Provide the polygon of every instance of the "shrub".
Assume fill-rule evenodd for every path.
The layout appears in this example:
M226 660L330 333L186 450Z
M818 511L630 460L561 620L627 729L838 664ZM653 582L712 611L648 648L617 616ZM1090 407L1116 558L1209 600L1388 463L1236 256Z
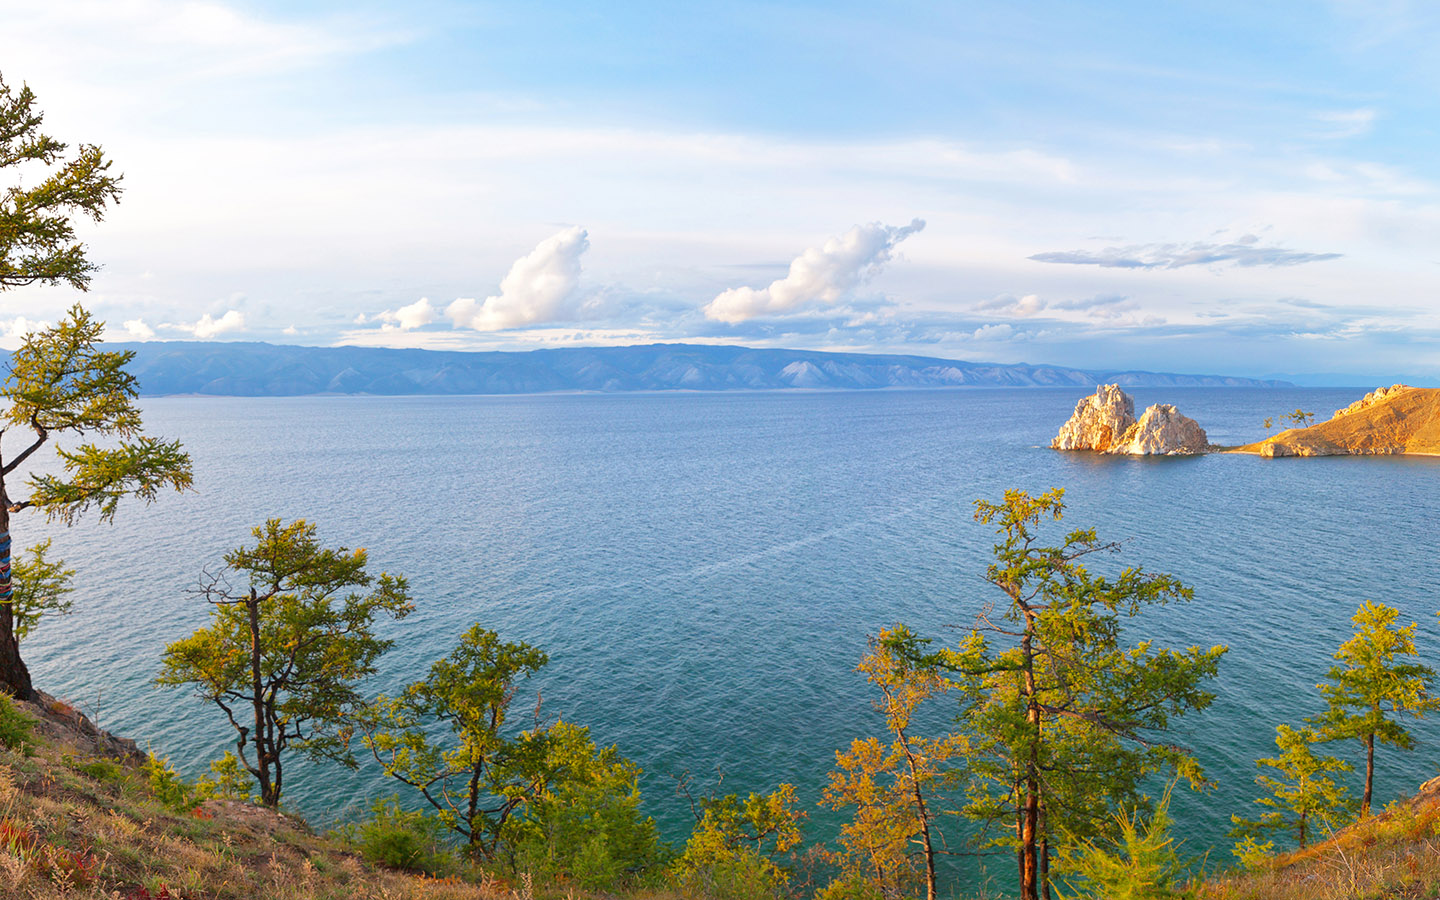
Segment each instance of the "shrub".
M397 794L386 799L378 800L371 806L371 818L340 830L340 837L352 845L369 861L401 870L438 874L453 866L452 854L443 846L441 837L446 828L440 821L419 811L407 811L400 807Z
M31 731L35 723L34 719L19 709L8 695L0 691L0 744L8 749L21 750L27 755L31 755Z
M196 807L203 799L194 787L185 783L178 771L171 767L167 759L160 758L152 750L143 766L152 793L156 799L169 809L176 812L187 813Z

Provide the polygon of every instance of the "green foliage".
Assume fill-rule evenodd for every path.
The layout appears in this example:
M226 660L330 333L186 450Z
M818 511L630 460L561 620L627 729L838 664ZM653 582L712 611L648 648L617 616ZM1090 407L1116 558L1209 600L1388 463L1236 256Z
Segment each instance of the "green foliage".
M48 539L15 559L12 572L13 590L11 603L14 621L14 633L17 640L23 640L39 623L42 618L67 615L72 611L69 596L74 590L72 583L74 570L64 568L64 561L47 557L52 541Z
M1237 858L1243 868L1250 870L1258 869L1267 861L1274 856L1276 849L1273 841L1260 841L1253 835L1246 834L1237 841L1231 853Z
M397 869L434 874L441 874L455 866L452 855L442 842L446 828L436 818L417 811L407 811L400 807L398 795L373 802L369 819L342 828L339 836L354 847L369 861Z
M1019 851L1025 896L1038 896L1047 846L1062 834L1079 841L1115 837L1120 824L1112 812L1146 805L1141 786L1147 775L1168 769L1200 785L1204 777L1193 755L1165 738L1174 718L1207 708L1214 696L1203 687L1215 674L1226 648L1169 650L1144 641L1126 645L1121 620L1136 618L1146 607L1190 600L1193 592L1171 576L1129 567L1112 578L1094 574L1084 564L1087 557L1120 549L1087 529L1071 531L1057 547L1040 544L1039 523L1063 516L1063 490L1032 497L1023 491L1007 491L1001 504L977 501L976 520L996 525L999 538L986 578L1007 598L999 610L987 611L958 647L922 656L919 661L950 672L961 700L959 722L970 742L966 816L998 826L988 844Z
M1438 705L1427 693L1436 676L1432 668L1408 660L1417 656L1414 640L1417 624L1397 628L1398 610L1368 601L1353 616L1356 632L1334 655L1339 664L1327 671L1328 682L1318 686L1327 703L1327 710L1308 721L1319 728L1319 741L1358 739L1367 750L1365 790L1361 802L1361 817L1369 814L1373 789L1373 756L1376 743L1410 751L1415 745L1413 737L1397 718L1402 715L1418 718Z
M1117 838L1104 846L1091 841L1081 841L1065 849L1058 860L1065 873L1062 879L1067 889L1075 892L1068 897L1089 897L1098 900L1181 900L1195 895L1187 886L1191 864L1181 858L1175 841L1169 834L1172 823L1168 812L1173 783L1146 821L1135 811L1122 811L1114 816Z
M518 869L534 873L545 879L574 883L593 891L640 884L665 861L666 849L660 842L653 820L640 814L639 767L621 756L616 747L597 748L586 728L562 722L549 729L548 758L543 768L547 781L507 823L504 840L512 849Z
M538 728L512 736L506 732L507 715L519 683L548 662L545 653L526 644L502 642L496 633L474 625L448 657L433 663L426 678L410 685L396 697L379 696L357 719L365 734L363 741L388 775L418 790L446 826L465 839L472 852L489 860L496 856L507 821L517 808L536 796L554 775L549 766L553 734Z
M743 801L735 794L704 798L700 804L700 816L682 854L670 867L670 880L683 891L720 900L746 900L778 897L788 883L788 874L775 862L776 858L798 846L801 840L800 825L806 815L798 809L793 785L783 784L769 794L750 793Z
M161 804L175 812L185 813L195 808L204 799L195 788L184 781L179 772L170 765L168 759L163 759L151 751L142 767L152 794Z
M36 720L20 710L9 696L0 691L0 745L11 750L20 750L27 756L33 753L32 730Z
M123 766L112 760L101 757L72 763L72 767L77 771L95 780L111 784L120 784L126 780L126 772Z
M276 806L282 790L284 754L290 749L353 767L348 714L362 703L357 684L374 672L378 659L393 643L374 635L376 616L404 617L413 608L404 577L367 574L365 550L321 548L313 525L300 520L286 525L274 519L253 530L257 545L233 550L224 557L228 569L246 578L247 590L233 590L222 574L213 575L200 591L212 605L211 624L166 647L158 683L165 686L192 685L199 696L222 710L237 734L237 760L259 782L261 802Z
M1293 729L1284 724L1277 727L1276 745L1281 754L1277 757L1257 760L1257 766L1272 769L1279 777L1260 774L1255 782L1270 791L1270 796L1257 799L1256 803L1268 809L1257 819L1251 820L1232 815L1234 829L1231 835L1241 839L1243 846L1237 845L1236 855L1244 859L1254 856L1263 845L1267 853L1273 853L1273 842L1259 843L1258 837L1265 833L1285 833L1293 836L1299 848L1305 848L1317 827L1330 831L1344 825L1354 813L1355 806L1346 789L1331 777L1334 773L1353 771L1351 765L1334 757L1315 755L1311 747L1320 736L1311 728Z
M233 752L227 751L221 758L210 763L210 775L202 777L197 783L197 787L204 797L237 800L245 800L249 798L253 778L241 765L239 760Z
M1307 427L1313 423L1315 413L1311 412L1307 412L1302 409L1298 408L1291 413L1281 416L1282 421L1290 422L1294 427L1299 428Z
M36 283L65 284L84 291L96 266L86 259L84 246L76 240L73 219L82 216L99 222L108 204L119 201L121 177L108 173L111 165L98 146L82 144L71 159L64 158L68 146L41 132L43 115L35 106L35 96L27 85L16 91L0 79L0 169L24 167L32 186L26 187L20 181L0 192L0 289Z
M831 773L821 803L837 810L854 807L853 820L842 825L839 840L842 852L828 854L828 860L840 868L839 882L849 886L868 884L881 894L897 894L923 881L929 898L936 892L934 860L938 841L933 833L939 799L961 782L962 774L948 764L966 752L969 742L959 733L930 738L912 733L913 716L921 704L948 691L949 683L935 668L911 665L923 643L903 626L883 630L857 668L883 693L877 708L884 714L890 742L887 746L874 738L854 741L848 751L836 751L837 769Z

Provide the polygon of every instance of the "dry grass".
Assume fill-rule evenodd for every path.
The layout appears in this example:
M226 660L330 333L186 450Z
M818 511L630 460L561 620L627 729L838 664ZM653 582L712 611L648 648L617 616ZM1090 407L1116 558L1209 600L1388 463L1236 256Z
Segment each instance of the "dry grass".
M1371 819L1346 829L1327 841L1297 852L1277 857L1257 871L1209 881L1201 887L1200 897L1206 900L1412 900L1440 898L1440 782L1428 783L1416 799L1397 804Z
M25 706L40 722L31 755L0 748L0 897L18 900L305 900L592 900L592 895L576 891L540 889L525 876L510 881L485 872L442 879L387 870L370 865L329 838L315 835L299 819L235 801L208 801L190 814L178 814L156 801L136 760L106 757L93 740L66 726L68 711ZM647 894L633 900L680 900L669 894Z

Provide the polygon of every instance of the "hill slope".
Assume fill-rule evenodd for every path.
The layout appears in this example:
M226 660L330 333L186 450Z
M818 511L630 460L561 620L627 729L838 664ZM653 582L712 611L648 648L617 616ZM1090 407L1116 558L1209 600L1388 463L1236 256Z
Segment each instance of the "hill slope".
M1152 386L1275 386L1283 383L1233 377L1136 372L1093 371L1043 365L978 363L916 356L878 355L680 344L541 350L525 352L466 352L347 347L319 348L259 343L153 342L109 345L136 352L131 368L146 395L198 394L252 396L287 396L323 393L396 395L415 394L511 394L578 391L601 391L841 389L1073 386L1091 388L1099 382Z
M1265 457L1412 454L1433 455L1440 454L1440 390L1395 385L1375 391L1343 410L1338 410L1330 420L1307 428L1286 430L1263 441L1237 448L1237 452L1256 453Z

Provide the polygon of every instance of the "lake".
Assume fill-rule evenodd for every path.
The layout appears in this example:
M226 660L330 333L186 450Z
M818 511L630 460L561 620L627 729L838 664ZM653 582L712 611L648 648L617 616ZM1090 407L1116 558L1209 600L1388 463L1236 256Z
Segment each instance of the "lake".
M162 648L205 622L208 607L186 590L268 517L312 519L326 543L368 548L372 567L408 575L418 611L383 630L397 641L372 688L387 691L419 677L473 622L546 649L552 662L535 681L551 714L584 724L644 767L645 804L672 840L688 831L689 806L675 794L673 776L689 771L701 787L723 773L725 791L761 790L792 781L809 807L811 839L832 837L836 819L814 805L838 747L881 730L866 681L853 671L869 636L894 621L945 639L1001 595L983 580L993 532L972 520L975 498L998 499L1005 489L1067 488L1065 527L1092 526L1125 548L1112 562L1172 573L1196 590L1194 603L1148 612L1127 633L1174 646L1229 644L1213 707L1184 722L1176 737L1196 749L1217 788L1175 800L1188 850L1228 863L1229 814L1253 812L1255 757L1274 753L1274 728L1318 711L1317 684L1362 600L1389 603L1420 624L1422 653L1438 667L1440 459L1394 457L1270 460L1234 455L1149 460L1056 453L1045 447L1083 392L1070 389L461 397L153 398L142 402L149 433L182 439L195 461L195 493L122 508L113 525L52 526L26 512L12 524L17 549L53 533L57 552L78 570L75 615L42 625L24 646L38 685L96 715L102 727L137 739L194 776L233 742L221 715L180 691L152 687ZM1136 407L1173 401L1223 445L1261 438L1261 420L1302 406L1325 417L1362 395L1363 389L1134 389ZM359 770L287 768L286 802L323 825L395 789L370 765ZM1379 751L1378 800L1409 793L1437 770L1440 717L1416 725L1417 752ZM989 868L1008 875L1014 863L1000 857Z

